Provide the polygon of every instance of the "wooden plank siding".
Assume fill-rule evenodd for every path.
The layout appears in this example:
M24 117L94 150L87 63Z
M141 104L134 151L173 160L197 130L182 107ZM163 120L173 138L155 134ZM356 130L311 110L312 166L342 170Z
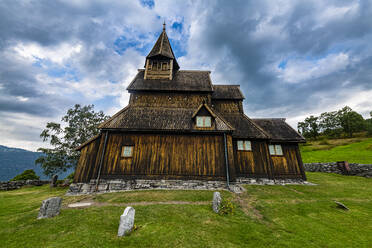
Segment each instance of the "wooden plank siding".
M195 179L218 180L226 180L226 173L223 137L222 135L204 135L190 134L186 135L174 134L137 134L109 133L106 150L104 156L101 174L102 179L120 178L169 179ZM81 155L75 177L75 182L86 182L97 177L99 162L102 151L104 137L99 141L96 142L97 146L92 143L88 145L81 150ZM227 135L228 160L230 165L234 165L232 142L231 135ZM131 145L134 147L133 152L133 156L128 158L121 157L121 148L126 145ZM235 179L234 168L229 168L231 181ZM95 161L90 157L96 155ZM96 149L94 153L91 149Z
M102 141L105 139L101 137L95 140L87 145L81 149L80 153L80 157L78 163L78 165L75 171L74 182L89 182L90 178L96 178L98 173L98 170L96 169L96 165L98 162L99 154L100 146L104 146L103 145Z
M269 162L267 158L268 151L267 150L267 146L266 142L262 141L251 141L252 151L242 151L237 149L237 140L234 139L234 147L235 167L236 175L240 177L244 177L267 178L271 178L271 173L270 166Z
M274 178L279 179L306 179L302 170L301 171L302 161L299 155L299 149L298 144L282 144L283 156L270 155L270 159L272 164L273 170L273 174Z

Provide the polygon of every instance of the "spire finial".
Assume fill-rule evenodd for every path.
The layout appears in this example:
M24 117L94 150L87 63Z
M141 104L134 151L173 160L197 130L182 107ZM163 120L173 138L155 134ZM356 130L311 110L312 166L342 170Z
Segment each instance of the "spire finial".
M166 27L165 21L164 19L163 26L163 31L165 31Z

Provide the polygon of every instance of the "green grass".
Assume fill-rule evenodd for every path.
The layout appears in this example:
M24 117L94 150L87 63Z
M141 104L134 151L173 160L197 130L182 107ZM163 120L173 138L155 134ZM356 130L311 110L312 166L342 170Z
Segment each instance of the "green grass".
M223 191L223 196L232 199L237 207L233 215L221 216L213 213L210 205L184 205L180 204L158 205L160 204L134 206L136 213L135 223L139 228L129 236L120 238L116 237L119 219L127 203L133 202L186 201L190 202L211 201L213 191L136 191L88 196L70 197L64 196L66 189L51 189L47 186L25 188L13 191L0 192L0 247L369 247L372 242L372 179L323 173L307 173L308 180L319 185L316 186L297 185L283 186L246 186L247 192L237 195ZM62 209L60 215L50 219L36 220L42 199L52 196L63 196L64 204L89 198L106 204L82 209ZM351 211L345 211L337 208L333 200L341 201L349 207ZM109 205L119 203L124 206Z
M321 145L322 141L314 142L301 146L301 152L302 158L304 163L321 162L328 162L347 161L351 163L372 164L372 138L356 138L352 139L345 139L329 140L327 141L328 145Z

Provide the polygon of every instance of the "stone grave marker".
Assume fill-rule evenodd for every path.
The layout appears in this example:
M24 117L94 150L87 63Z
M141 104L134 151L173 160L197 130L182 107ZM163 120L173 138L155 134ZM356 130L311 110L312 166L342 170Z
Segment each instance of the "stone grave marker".
M43 201L41 206L39 212L37 219L49 218L59 215L62 202L62 198L58 197L51 197L53 198L49 198Z
M118 230L118 235L119 237L124 236L132 231L134 224L135 213L135 209L129 206L129 207L126 208L123 213L120 217L120 222Z
M220 209L220 207L222 200L221 196L219 192L214 192L213 196L212 207L213 211L216 213L218 213Z

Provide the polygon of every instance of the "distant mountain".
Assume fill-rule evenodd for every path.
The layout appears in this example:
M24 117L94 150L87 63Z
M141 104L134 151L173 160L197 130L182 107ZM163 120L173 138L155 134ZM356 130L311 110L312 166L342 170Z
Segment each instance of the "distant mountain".
M40 166L35 165L35 161L42 153L29 151L23 149L17 148L12 148L0 145L0 181L8 181L25 170L28 169L33 169L40 178L45 180L48 179L43 173ZM63 179L74 170L70 170L66 172L59 174L59 179Z

